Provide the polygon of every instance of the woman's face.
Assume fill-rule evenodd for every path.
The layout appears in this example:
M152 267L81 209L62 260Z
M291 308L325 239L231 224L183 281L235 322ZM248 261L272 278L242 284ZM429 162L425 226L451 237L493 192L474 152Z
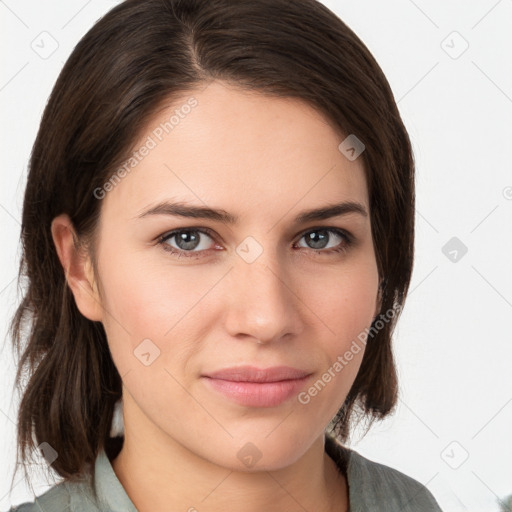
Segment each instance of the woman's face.
M157 114L135 147L137 165L125 169L103 197L97 252L101 308L97 313L105 328L112 355L123 381L126 432L140 440L158 440L159 446L178 445L211 462L230 468L252 467L248 460L257 461L256 468L276 469L294 462L318 439L345 399L359 369L365 347L358 341L358 351L353 343L378 312L378 274L371 233L368 197L362 158L349 159L338 148L343 139L318 112L298 100L270 98L214 83L187 96ZM347 202L358 203L368 214L353 211L325 218L298 219L303 213ZM253 371L234 372L213 378L214 373L243 366L253 367ZM290 367L295 371L257 372L277 367ZM192 208L213 213L192 215ZM271 382L253 382L261 377Z

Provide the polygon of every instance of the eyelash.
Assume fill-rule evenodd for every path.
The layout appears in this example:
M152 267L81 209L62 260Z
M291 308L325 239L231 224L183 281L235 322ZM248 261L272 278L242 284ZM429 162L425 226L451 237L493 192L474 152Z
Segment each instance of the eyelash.
M183 256L187 258L200 258L202 253L206 252L206 250L198 251L189 251L179 250L165 243L179 233L188 232L195 232L205 234L214 239L213 231L207 228L199 228L189 227L174 230L161 235L158 239L158 244L167 252L179 258ZM308 249L314 253L321 254L346 253L355 240L351 234L338 228L330 227L315 227L301 233L299 240L309 233L316 231L323 231L340 236L343 240L338 247L327 249ZM307 249L305 246L299 249Z

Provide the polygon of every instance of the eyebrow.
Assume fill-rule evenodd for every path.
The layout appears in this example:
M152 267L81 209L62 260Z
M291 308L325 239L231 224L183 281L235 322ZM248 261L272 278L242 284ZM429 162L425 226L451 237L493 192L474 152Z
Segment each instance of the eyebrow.
M163 201L138 215L136 218L143 218L154 215L163 215L184 217L188 218L205 219L221 222L228 225L237 223L240 218L222 209L214 209L206 207L194 206L179 202L172 203L168 201ZM360 203L351 201L341 203L329 204L322 207L303 211L295 219L296 224L322 220L354 213L368 217L368 213L364 206Z

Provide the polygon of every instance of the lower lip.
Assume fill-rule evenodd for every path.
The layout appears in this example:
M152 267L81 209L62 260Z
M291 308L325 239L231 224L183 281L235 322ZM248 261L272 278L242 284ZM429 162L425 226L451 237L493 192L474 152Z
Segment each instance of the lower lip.
M274 407L280 405L291 397L297 395L309 377L307 375L305 378L273 382L258 383L254 382L239 382L205 377L210 386L215 390L221 393L241 405L251 407Z

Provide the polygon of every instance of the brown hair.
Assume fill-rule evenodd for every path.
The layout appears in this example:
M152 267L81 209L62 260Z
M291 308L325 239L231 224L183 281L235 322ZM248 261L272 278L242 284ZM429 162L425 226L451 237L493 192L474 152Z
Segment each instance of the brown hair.
M384 282L381 312L393 310L396 314L370 335L359 373L333 424L339 440L347 441L355 415L373 421L389 414L397 402L397 379L391 346L392 333L407 292L412 274L414 231L414 162L410 141L384 74L362 41L328 8L314 0L126 0L102 17L79 42L62 69L45 109L31 155L22 216L22 255L18 278L25 277L27 288L9 328L19 361L16 383L22 394L18 420L18 454L25 463L38 445L46 441L59 454L51 467L62 477L71 479L96 459L99 449L110 447L114 440L109 436L115 402L121 397L121 379L112 360L102 324L88 320L78 311L51 238L51 221L61 213L69 214L77 235L76 244L94 255L94 236L102 205L93 192L104 184L127 156L152 115L175 98L217 79L264 94L302 99L324 114L343 134L355 134L366 146L363 157L368 186L372 230L379 273Z

